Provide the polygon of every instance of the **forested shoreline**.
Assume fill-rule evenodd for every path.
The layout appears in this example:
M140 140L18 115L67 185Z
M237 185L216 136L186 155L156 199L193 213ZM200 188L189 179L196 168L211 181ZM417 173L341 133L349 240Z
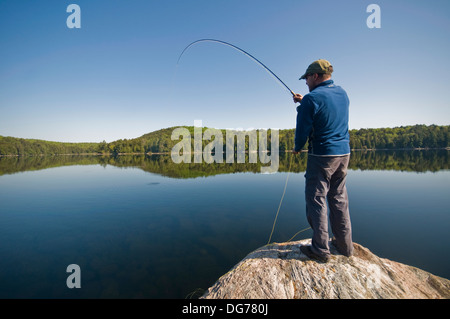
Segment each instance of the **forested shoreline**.
M170 153L174 145L178 143L179 139L171 140L172 133L176 127L172 127L155 131L133 139L122 139L108 143L104 141L99 143L68 143L0 136L0 156L61 155L68 155L97 154L108 155L131 154L147 154ZM427 125L414 125L391 128L383 128L350 130L350 146L352 150L372 150L413 149L440 149L449 148L450 126ZM279 130L279 148L281 152L293 150L295 129ZM182 126L190 131L192 150L194 142L194 126ZM221 133L223 140L223 151L226 151L226 130L215 130ZM268 149L270 149L271 135L271 129L267 133ZM205 139L202 143L203 148L213 141ZM248 136L246 142L246 150L248 150ZM257 137L262 130L257 130ZM202 128L203 132L208 128Z

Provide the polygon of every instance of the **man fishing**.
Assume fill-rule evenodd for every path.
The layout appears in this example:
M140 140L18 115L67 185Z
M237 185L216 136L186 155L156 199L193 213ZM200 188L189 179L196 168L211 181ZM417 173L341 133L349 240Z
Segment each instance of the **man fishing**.
M297 107L297 120L296 125L294 154L298 154L308 140L308 155L305 182L306 216L313 231L312 242L310 246L304 245L300 247L301 251L310 258L325 262L330 259L327 202L329 209L329 218L332 232L334 236L332 243L340 253L346 256L351 256L353 252L352 235L346 184L346 177L350 154L348 125L349 115L349 100L347 94L341 87L337 86L331 78L333 67L328 61L322 59L312 62L300 79L305 79L310 93L304 96L293 93L294 102L302 103Z

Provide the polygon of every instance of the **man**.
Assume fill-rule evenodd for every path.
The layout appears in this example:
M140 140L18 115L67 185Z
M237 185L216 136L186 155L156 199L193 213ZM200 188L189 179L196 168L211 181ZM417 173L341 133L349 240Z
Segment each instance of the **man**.
M301 251L309 257L326 263L330 257L328 229L327 202L329 209L329 217L332 232L335 238L332 242L339 252L346 256L351 256L353 252L351 225L349 213L347 192L345 183L350 155L348 124L349 112L349 100L345 91L331 80L332 66L328 61L321 59L310 64L305 73L300 79L305 79L310 93L304 96L298 94L294 94L294 102L302 103L297 107L297 121L296 125L294 154L298 154L308 140L308 157L305 181L306 217L313 231L311 246L300 246Z

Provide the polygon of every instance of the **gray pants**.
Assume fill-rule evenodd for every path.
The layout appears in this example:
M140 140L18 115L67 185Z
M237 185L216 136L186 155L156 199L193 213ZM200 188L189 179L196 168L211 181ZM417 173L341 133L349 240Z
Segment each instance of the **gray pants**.
M307 219L313 231L312 244L311 248L312 252L320 256L325 257L330 255L329 246L327 201L329 209L329 218L332 232L336 240L336 245L339 252L347 256L352 255L353 250L351 224L349 212L347 191L345 183L350 155L343 156L321 157L308 155L307 168L305 176L306 182L305 186L306 212Z

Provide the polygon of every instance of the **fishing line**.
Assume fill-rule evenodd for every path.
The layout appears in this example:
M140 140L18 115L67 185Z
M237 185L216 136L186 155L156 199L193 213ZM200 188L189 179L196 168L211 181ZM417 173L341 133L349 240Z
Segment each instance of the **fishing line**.
M294 156L295 155L291 154L289 163L287 176L286 179L284 188L278 207L269 238L269 239L266 245L268 245L271 243L271 239L274 231L277 220L280 210L286 191L290 173L291 171L292 160ZM288 242L292 241L298 234L307 230L311 229L311 227L309 227L299 231L286 242Z
M290 168L293 156L294 155L291 155L287 177L286 179L284 188L277 211L274 221L271 233L270 234L267 244L271 244L270 243L274 230L278 216L281 206L282 203L285 195L288 182L290 173Z
M263 68L289 91L292 95L293 96L295 96L295 94L277 75L259 60L255 57L246 51L230 43L224 41L213 39L201 39L193 42L186 46L180 55L177 62L177 67L178 65L180 60L184 53L192 46L198 43L203 42L213 42L225 45L230 47L244 54L250 58L259 65L263 67Z

